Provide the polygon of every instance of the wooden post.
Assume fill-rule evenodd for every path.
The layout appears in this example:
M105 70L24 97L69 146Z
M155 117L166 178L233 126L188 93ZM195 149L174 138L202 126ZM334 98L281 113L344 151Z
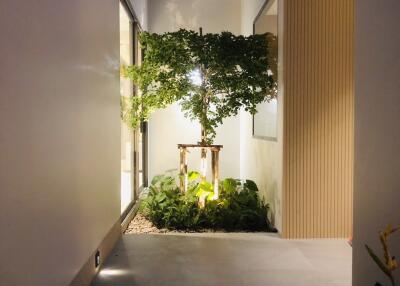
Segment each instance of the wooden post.
M180 151L180 188L181 192L186 192L187 190L187 151L186 147L179 147Z
M207 149L205 148L201 148L201 165L200 174L201 178L203 181L206 180L207 166Z
M210 150L212 158L212 178L214 194L214 198L219 198L219 185L218 187L219 179L219 153L223 145L215 145L203 144L199 141L198 144L178 144L178 148L180 151L180 188L182 192L186 192L188 187L188 171L187 156L188 148L199 148L201 152L201 165L200 176L202 180L206 180L207 160L207 151Z
M218 199L219 197L219 154L219 148L214 148L211 150L212 154L212 176L214 192L214 199Z

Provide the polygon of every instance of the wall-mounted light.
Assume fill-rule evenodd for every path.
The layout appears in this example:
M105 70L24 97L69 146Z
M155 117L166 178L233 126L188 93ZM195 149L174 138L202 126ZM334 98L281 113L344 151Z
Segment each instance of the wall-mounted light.
M95 255L95 266L96 268L99 267L101 260L100 256L100 252L98 249Z

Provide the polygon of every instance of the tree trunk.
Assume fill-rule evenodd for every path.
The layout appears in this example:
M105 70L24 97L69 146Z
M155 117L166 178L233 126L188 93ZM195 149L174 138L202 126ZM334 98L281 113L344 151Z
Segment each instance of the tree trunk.
M207 149L205 148L201 148L201 171L200 169L201 178L204 182L206 180L207 166ZM206 145L206 131L202 123L201 125L201 145Z
M202 92L203 114L203 119L201 120L206 120L207 116L208 103L207 94L205 83L205 73L204 68L205 67L201 66L200 71L202 79ZM200 170L201 178L202 180L206 180L207 166L207 149L205 148L201 148L201 172ZM200 122L201 126L201 145L204 145L203 146L207 144L207 134L206 129L204 125L204 122ZM200 26L199 31L200 36L202 36L202 29Z

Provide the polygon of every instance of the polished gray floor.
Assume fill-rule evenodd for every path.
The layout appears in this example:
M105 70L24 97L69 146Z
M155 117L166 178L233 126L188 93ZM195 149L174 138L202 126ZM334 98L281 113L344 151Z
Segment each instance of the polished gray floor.
M132 285L147 286L163 285L168 286L195 286L222 285L237 286L241 285L252 286L265 285L278 286L284 285L309 286L351 286L351 247L343 240L284 240L274 235L266 234L230 233L216 233L214 234L164 235L142 235L132 234L123 236L94 281L92 286L128 286Z

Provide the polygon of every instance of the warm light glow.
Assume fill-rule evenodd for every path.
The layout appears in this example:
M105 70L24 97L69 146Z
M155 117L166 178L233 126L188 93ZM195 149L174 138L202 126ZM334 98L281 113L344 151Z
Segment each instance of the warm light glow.
M218 180L215 180L214 183L214 187L213 185L214 189L214 193L213 200L215 200L219 198L219 189Z
M201 73L199 69L197 69L193 70L193 71L189 73L189 77L192 84L194 85L201 86L202 82L202 78Z
M207 168L207 159L203 157L202 159L201 157L200 172L200 173L203 178L206 178Z
M103 277L107 277L116 276L125 275L130 272L128 270L118 269L109 269L105 268L107 269L102 269L99 273L99 275Z

